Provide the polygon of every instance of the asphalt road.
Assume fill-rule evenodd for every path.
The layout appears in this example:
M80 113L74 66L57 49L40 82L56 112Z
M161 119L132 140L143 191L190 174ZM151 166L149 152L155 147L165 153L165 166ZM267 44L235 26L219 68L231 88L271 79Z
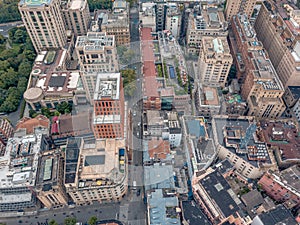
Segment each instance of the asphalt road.
M7 225L15 225L19 224L32 225L48 225L48 223L51 219L55 219L61 225L66 217L75 217L80 222L84 223L92 216L97 216L100 220L113 219L117 219L129 225L141 225L146 224L146 207L143 201L143 162L142 139L142 115L143 111L142 106L142 79L140 58L138 59L132 64L128 66L136 70L137 74L137 80L135 81L136 89L135 94L129 99L127 99L131 110L136 112L136 114L133 118L133 137L132 141L133 145L133 156L132 163L129 167L129 189L128 193L120 203L95 204L88 206L75 207L74 209L67 208L56 210L49 210L41 212L35 216L28 216L15 218L1 219L0 217L0 222L6 222ZM139 20L137 7L130 13L131 17L131 48L135 50L137 55L140 56L139 41ZM13 28L11 27L19 25L17 24L10 24L8 25L3 25L3 28L0 27L4 32L8 31L8 27ZM131 186L134 179L137 181L137 190L133 190ZM140 193L137 193L139 188Z
M8 31L12 28L16 27L17 26L23 25L23 22L21 21L15 21L17 22L13 22L0 24L0 34L1 34L6 37L8 37Z

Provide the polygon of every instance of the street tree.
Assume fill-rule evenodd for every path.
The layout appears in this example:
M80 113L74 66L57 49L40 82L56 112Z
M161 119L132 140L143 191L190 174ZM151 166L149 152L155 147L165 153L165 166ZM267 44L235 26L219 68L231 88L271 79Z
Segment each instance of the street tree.
M58 225L58 223L53 219L49 221L49 225Z
M97 221L98 220L96 216L91 216L93 217L90 217L88 221L88 225L96 225Z
M75 225L77 221L76 218L66 218L64 221L64 225Z

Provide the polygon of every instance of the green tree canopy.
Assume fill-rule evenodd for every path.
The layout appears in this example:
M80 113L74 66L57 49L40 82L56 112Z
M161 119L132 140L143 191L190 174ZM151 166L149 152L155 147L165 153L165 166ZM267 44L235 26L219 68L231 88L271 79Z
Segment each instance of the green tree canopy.
M30 74L33 62L35 58L35 53L33 49L29 38L26 32L25 28L18 28L16 27L9 30L9 36L8 40L4 44L0 35L0 112L6 112L8 113L17 110L18 107L23 94L27 87L28 78ZM2 2L7 4L11 1L5 0ZM1 13L1 7L0 9L0 15Z
M64 221L64 225L75 225L77 221L76 218L66 218Z
M111 9L112 7L112 5L113 1L109 0L88 0L89 8L92 13L95 9Z
M88 225L96 225L97 221L98 220L96 216L91 216L93 217L90 217L88 221Z
M4 0L0 1L0 23L4 23L8 22L21 20L21 17L18 8L18 4L19 0Z
M131 69L125 69L127 70L122 70L121 73L123 81L124 93L127 96L133 96L134 93L136 89L136 84L135 82L136 78L136 74L135 70Z
M56 109L59 113L64 114L70 113L72 110L72 105L67 102L63 102L59 104L56 106Z
M58 223L53 219L49 221L49 225L58 225Z

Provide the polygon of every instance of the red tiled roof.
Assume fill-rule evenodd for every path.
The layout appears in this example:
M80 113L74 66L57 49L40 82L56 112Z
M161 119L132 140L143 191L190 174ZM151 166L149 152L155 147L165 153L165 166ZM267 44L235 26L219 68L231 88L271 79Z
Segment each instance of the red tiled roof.
M156 77L152 76L150 77L145 77L144 80L144 96L151 97L159 97L159 94L157 88L158 90L158 82L156 81Z
M170 154L170 145L168 141L167 140L157 139L155 138L149 141L148 142L148 150L150 158L156 158L154 157L161 159L165 159L168 154Z
M22 129L26 129L26 134L33 134L34 130L34 128L38 127L42 127L49 128L50 124L50 122L48 118L46 116L42 115L39 115L34 118L31 118L25 117L18 121L17 125L16 126L16 130Z

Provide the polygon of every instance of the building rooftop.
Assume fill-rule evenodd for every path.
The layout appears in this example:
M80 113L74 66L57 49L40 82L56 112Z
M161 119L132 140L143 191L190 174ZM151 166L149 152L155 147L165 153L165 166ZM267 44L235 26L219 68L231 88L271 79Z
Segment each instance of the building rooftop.
M253 209L258 206L264 203L264 200L261 194L258 190L254 189L256 190L251 190L251 191L241 196L241 199L248 209Z
M295 165L293 166L288 168L280 172L274 172L270 173L272 174L274 179L273 180L283 186L284 186L290 190L292 192L297 194L295 195L299 195L300 185L299 176L300 178L300 169L299 165Z
M77 48L81 48L85 51L95 51L99 52L100 51L104 51L105 47L114 47L115 45L115 37L112 35L106 35L106 33L100 32L88 32L86 36L79 36L77 39L75 47Z
M147 121L147 125L150 126L160 126L158 125L163 126L164 124L164 119L160 112L161 111L155 110L147 110L146 113Z
M43 51L38 54L35 60L32 70L31 75L38 76L47 74L55 71L64 70L66 69L67 52L66 48L62 50L52 51Z
M221 8L205 6L201 6L203 7L202 9L197 5L190 17L189 21L189 25L191 29L196 30L224 30L224 32L227 28L227 24L225 20L224 15Z
M211 225L211 222L207 219L205 214L203 213L201 209L197 208L199 207L190 201L182 201L182 205L183 217L190 225L198 224L205 225Z
M64 175L65 175L64 179L64 183L67 184L75 183L76 176L77 170L78 162L82 139L80 138L68 138L65 152L65 171Z
M118 0L114 1L113 5L113 9L126 9L127 7L127 2L122 0Z
M280 156L282 161L300 159L300 153L298 150L300 147L300 138L299 136L297 127L295 126L293 122L289 121L265 121L265 120L260 122L260 125L262 129L262 134L264 138L264 140L269 146L276 147L280 150Z
M216 106L220 107L219 97L218 93L218 89L214 87L204 86L202 86L201 93L199 93L200 97L200 107L203 106Z
M154 159L166 159L167 155L168 155L171 153L170 149L170 145L169 141L165 140L164 140L161 138L152 138L152 139L148 141L148 151L150 158Z
M17 210L33 204L35 202L32 191L30 191L36 184L36 178L40 153L49 148L44 138L44 134L49 132L41 128L35 130L35 134L18 137L10 138L7 144L5 154L0 157L0 171L1 169L0 178L0 206L10 205L9 210ZM3 209L6 210L5 206Z
M145 190L157 189L164 188L171 188L171 189L175 188L174 178L173 173L173 166L171 165L155 164L153 165L144 167L144 178Z
M61 164L60 163L60 156L59 154L55 154L52 152L48 154L44 154L46 155L41 156L39 164L39 172L38 170L36 185L37 189L39 189L43 191L47 191L52 189L52 186L56 186L61 178L60 176L59 178L59 172Z
M215 204L214 207L218 207L224 216L226 218L238 211L240 210L240 209L237 203L239 200L233 191L228 183L225 179L218 171L214 171L205 176L204 178L198 181L201 185L207 194L210 199L212 199Z
M82 10L84 9L86 4L87 4L87 0L71 0L71 2L69 8L71 10L78 10L78 9Z
M21 0L19 4L21 5L25 5L29 7L36 7L45 6L51 4L52 0Z
M39 54L36 58L31 72L30 83L28 86L28 88L24 94L24 99L31 101L35 101L40 98L44 96L51 95L52 98L53 95L58 96L68 93L70 95L76 90L80 82L80 76L79 71L66 71L67 51L65 50L59 50L57 51L44 51Z
M289 210L287 209L282 205L277 205L276 208L269 211L261 214L255 217L252 224L261 224L265 225L274 224L283 224L296 225L297 223Z
M294 99L299 99L300 97L300 86L288 86L287 88L289 89L292 94Z
M206 121L203 117L185 116L184 119L185 127L185 132L188 136L189 140L187 150L191 161L192 171L197 172L208 167L214 158L216 153L216 150L213 141L210 137L208 133Z
M233 170L234 168L233 164L227 159L225 159L220 162L214 165L213 168L217 170L219 172L224 176L227 173Z
M213 119L215 126L215 130L218 144L224 147L253 165L258 166L258 162L271 163L270 159L265 142L259 139L256 133L257 127L252 117L239 117L231 118L227 116L215 116Z
M221 37L223 36L216 37L204 36L202 39L202 43L204 54L204 56L206 60L210 60L211 58L220 59L225 59L232 60L232 58L229 47L226 37Z
M287 0L275 0L271 3L271 5L269 1L265 1L263 2L267 9L268 9L272 16L279 16L281 17L283 22L293 36L298 36L300 33L299 22L299 18L298 14L299 10L297 6L291 1ZM282 26L284 25L279 23L275 26ZM283 33L282 38L284 38L284 34ZM288 45L290 41L287 41Z
M61 115L56 119L52 122L52 126L51 133L55 136L57 132L59 136L67 137L65 136L78 136L86 134L93 133L91 125L92 115L90 111L86 111L75 115L67 114Z
M53 93L62 92L71 92L76 89L79 81L79 76L80 78L79 72L61 71L56 71L58 72L54 72L39 76L39 77L36 82L35 88L40 88L44 92L51 93L53 96Z
M118 100L120 97L120 92L122 83L121 82L121 77L120 73L101 73L103 74L98 74L97 78L95 91L94 96L94 100L108 100L106 99Z
M23 129L26 130L26 134L34 134L35 128L36 128L40 127L49 129L50 127L50 122L48 118L46 116L42 115L39 115L34 118L24 117L18 121L18 122L15 129L16 131L19 130Z
M204 138L208 136L207 135L204 121L203 121L200 119L202 118L198 119L187 121L187 125L188 131L189 136L195 137L197 139L201 138L200 137Z
M163 196L163 190L161 189L157 189L154 191L150 193L148 197L148 211L150 219L149 224L153 225L160 224L181 224L178 210L175 209L179 208L179 205L178 198L175 196L167 197Z
M65 184L71 183L75 184L79 188L83 188L87 186L105 186L114 184L122 182L125 176L124 174L125 170L125 140L110 139L102 140L97 140L93 143L82 143L81 144L82 140L77 138L71 138L73 139L68 139L66 151L66 171L68 171L65 176L66 182L65 180Z

